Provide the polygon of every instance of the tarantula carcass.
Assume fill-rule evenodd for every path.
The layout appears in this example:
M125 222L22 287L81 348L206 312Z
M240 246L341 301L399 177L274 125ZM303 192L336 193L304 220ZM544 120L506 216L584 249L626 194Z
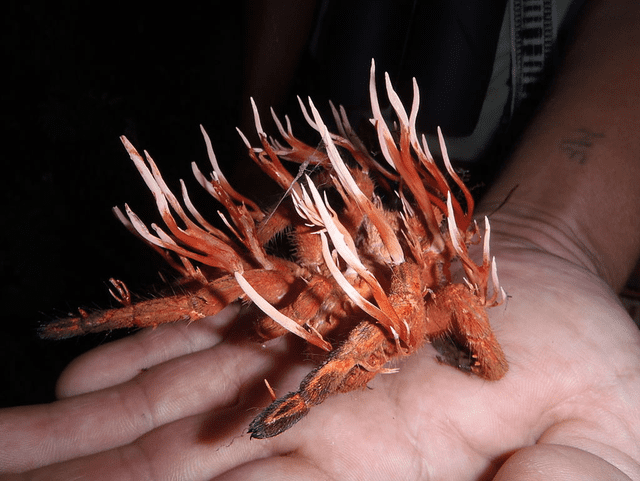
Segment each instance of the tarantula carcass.
M380 372L386 372L389 360L411 354L425 343L446 335L459 341L471 354L470 372L489 380L500 380L508 370L507 362L490 326L485 309L503 302L505 295L498 282L495 260L489 254L489 222L485 217L483 257L479 265L471 259L467 246L480 240L480 229L472 217L475 201L450 164L441 132L439 136L446 174L438 168L423 138L419 139L415 126L420 96L414 79L414 101L408 115L386 75L386 90L397 119L397 128L391 129L382 114L378 101L373 62L370 77L372 121L385 165L374 158L351 128L344 110L331 106L338 133L330 133L311 100L308 108L300 101L302 112L310 126L318 132L326 151L311 147L294 136L287 117L285 126L273 115L284 142L268 138L263 129L254 103L254 116L261 147L253 148L243 135L250 157L286 192L286 198L269 213L231 187L218 166L207 133L203 132L213 170L209 179L193 164L195 178L227 211L220 215L229 230L219 230L204 219L192 204L183 182L181 200L170 191L150 155L141 156L123 136L124 145L153 195L167 230L154 224L150 230L128 207L113 210L124 225L154 248L195 288L187 292L134 303L124 283L112 280L121 308L87 313L81 309L79 317L61 319L43 327L42 337L61 338L84 333L126 327L147 327L175 321L193 321L215 314L235 300L252 301L264 314L257 322L257 330L264 340L292 333L328 353L325 360L304 378L298 390L273 401L248 427L252 438L268 438L284 432L330 395L362 388ZM266 248L271 239L286 230L293 244L293 255L277 256ZM282 160L312 167L312 174L294 176L282 165ZM466 277L459 283L452 281L451 264L458 259ZM348 332L336 347L326 340L335 332ZM329 199L328 190L339 197L339 208ZM461 200L451 193L450 182L454 183Z

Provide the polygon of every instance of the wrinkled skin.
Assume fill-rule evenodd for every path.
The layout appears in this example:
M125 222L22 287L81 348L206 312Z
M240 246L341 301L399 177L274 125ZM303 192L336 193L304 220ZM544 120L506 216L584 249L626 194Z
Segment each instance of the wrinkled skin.
M26 471L18 479L244 479L437 479L460 480L496 479L630 479L640 479L640 416L636 407L640 394L640 334L607 284L580 264L571 243L549 227L540 227L567 247L565 256L552 255L521 237L508 237L509 215L501 212L492 218L492 249L499 263L501 282L510 297L504 305L490 310L491 323L511 365L508 374L500 382L489 382L437 363L430 345L398 364L400 372L376 377L367 390L331 397L292 429L270 440L250 440L245 428L255 413L269 402L262 380L266 375L278 395L294 389L312 365L287 358L282 340L268 344L267 348L233 340L227 329L235 313L233 306L214 318L187 325L167 325L97 348L75 361L63 374L58 384L59 401L50 405L14 408L0 411L0 469L4 472Z

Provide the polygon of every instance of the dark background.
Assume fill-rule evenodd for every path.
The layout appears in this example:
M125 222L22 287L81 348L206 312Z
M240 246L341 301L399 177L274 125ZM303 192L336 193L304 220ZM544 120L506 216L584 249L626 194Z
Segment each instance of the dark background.
M107 281L111 276L123 280L133 292L147 297L160 282L159 270L171 277L171 272L154 252L128 232L114 217L110 208L128 203L147 223L157 220L154 202L118 139L123 133L140 149L147 149L155 159L170 187L177 191L179 177L186 180L192 200L207 219L214 220L217 207L192 178L190 163L196 160L204 172L210 171L198 125L203 124L210 134L222 169L247 187L246 165L250 165L235 129L248 102L242 88L247 18L252 13L251 0L232 2L209 1L190 4L163 4L137 1L96 4L76 0L58 3L37 0L7 3L0 14L1 42L0 134L2 138L0 188L0 407L53 401L55 380L70 360L94 346L118 338L122 333L98 334L61 341L39 340L37 327L53 319L77 312L78 306L88 310L117 305L109 296ZM640 317L640 265L628 292L636 317Z
M204 196L189 170L191 161L196 160L204 172L210 171L198 125L202 123L209 130L219 159L234 162L241 145L235 130L241 97L243 30L243 2L199 2L194 4L129 2L52 2L36 1L11 1L3 7L1 25L2 37L1 100L2 170L0 176L0 366L1 372L0 407L52 401L55 380L66 364L82 352L119 334L102 334L62 341L41 341L37 335L38 325L82 308L115 306L108 294L107 281L111 276L124 280L133 291L143 294L159 281L158 270L166 269L159 257L124 229L111 213L112 206L127 203L147 222L154 221L153 200L117 138L124 133L139 149L149 149L173 188L184 177L204 216L215 217L215 205Z

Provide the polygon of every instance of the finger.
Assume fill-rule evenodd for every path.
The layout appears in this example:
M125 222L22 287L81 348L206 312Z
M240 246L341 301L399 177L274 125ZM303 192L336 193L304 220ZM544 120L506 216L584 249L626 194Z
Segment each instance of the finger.
M626 480L633 479L613 465L595 455L583 450L567 446L543 444L538 444L520 450L510 457L498 472L493 481L514 480L527 480L536 479L552 481L557 480L615 480Z
M186 479L193 481L210 479L250 460L273 455L272 443L251 441L246 433L236 423L234 427L235 433L229 435L229 439L223 442L218 439L213 441L202 435L202 426L207 423L207 415L199 415L177 421L156 430L127 445L103 452L38 469L24 474L25 479L67 480L72 479L110 480L117 479Z
M233 322L239 311L239 305L232 303L215 316L204 318L192 323L178 323L160 326L154 329L146 329L129 337L98 347L74 360L61 375L56 388L57 398L64 398L98 390L128 381L144 370L171 359L210 348L220 342L227 327Z
M215 481L267 481L271 480L276 481L299 480L301 479L319 481L329 481L335 479L306 460L295 457L285 457L279 456L260 459L252 462L246 463L237 468L226 472L219 476L215 477Z
M269 440L250 440L246 427L254 412L247 408L254 402L248 398L229 408L215 413L203 413L178 420L160 427L123 446L38 469L23 474L26 479L66 480L71 479L109 480L116 479L188 479L192 481L213 479L236 468L240 468L231 479L244 479L237 476L252 474L257 479L283 479L278 476L289 470L289 476L295 473L305 475L321 473L300 456L297 461L292 457L290 462L280 460L279 455L295 452L300 442L299 436L290 434ZM259 470L266 468L266 477L259 478ZM296 479L319 479L304 476ZM249 462L246 469L241 467Z
M48 405L12 408L0 412L0 470L24 470L98 452L128 443L157 427L181 418L235 403L242 386L257 387L265 376L275 376L270 371L280 367L278 352L283 349L281 341L266 347L253 344L237 345L223 344L211 349L178 358L150 369L130 381L115 387L65 399Z

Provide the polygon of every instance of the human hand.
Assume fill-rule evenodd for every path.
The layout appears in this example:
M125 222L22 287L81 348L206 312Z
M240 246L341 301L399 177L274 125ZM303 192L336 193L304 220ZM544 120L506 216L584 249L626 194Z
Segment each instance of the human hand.
M287 432L268 440L251 440L246 430L249 422L269 401L262 380L267 377L279 396L294 389L311 366L286 354L286 341L272 341L265 346L232 340L227 334L238 308L231 307L213 318L187 325L165 325L100 347L76 360L63 374L57 387L60 400L50 405L10 408L0 413L0 464L3 472L27 471L18 479L287 479L491 479L500 468L497 479L568 479L569 473L576 479L640 479L640 418L636 407L640 394L640 333L619 304L614 292L599 278L577 264L571 255L557 257L507 234L498 216L493 223L492 250L498 260L501 282L510 296L506 303L490 310L492 324L511 366L503 380L491 383L438 363L430 345L398 363L399 373L376 376L367 390L332 396Z

